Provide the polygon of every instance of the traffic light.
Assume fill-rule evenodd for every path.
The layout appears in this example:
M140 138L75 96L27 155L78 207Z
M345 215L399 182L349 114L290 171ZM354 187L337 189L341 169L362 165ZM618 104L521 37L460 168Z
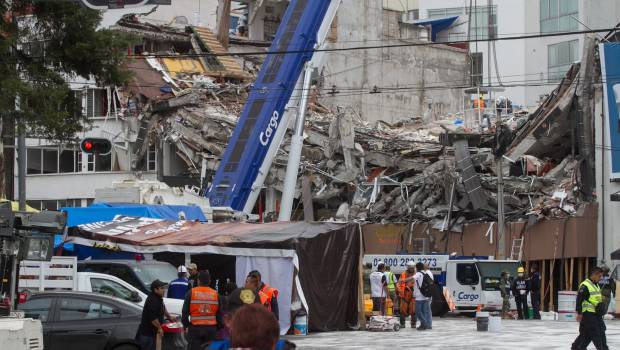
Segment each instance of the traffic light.
M108 139L98 138L86 138L81 141L80 147L82 152L89 154L97 154L104 155L110 153L112 147L111 143Z

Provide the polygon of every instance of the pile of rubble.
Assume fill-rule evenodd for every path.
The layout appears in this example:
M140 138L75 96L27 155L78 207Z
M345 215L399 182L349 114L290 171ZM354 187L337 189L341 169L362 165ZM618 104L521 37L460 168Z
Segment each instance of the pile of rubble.
M544 147L532 147L543 138L538 133L535 125L544 125L556 105L564 106L572 90L562 85L544 105L545 110L534 113L519 128L514 139L508 131L504 140L491 133L474 132L463 128L455 117L429 122L416 117L393 125L383 122L370 124L359 117L354 106L343 106L334 111L325 108L314 95L310 100L310 110L306 122L299 185L295 196L310 195L318 214L312 220L338 219L377 222L406 222L414 220L432 221L435 228L457 230L464 222L495 221L497 216L497 187L496 160L504 163L504 199L507 221L525 218L564 217L578 213L582 203L579 184L580 162L574 160L565 148L554 148L552 153L544 154ZM242 64L243 74L233 67L235 62L203 62L197 59L153 58L146 53L139 68L135 66L138 82L135 86L150 87L149 91L131 86L120 91L121 117L134 124L137 136L134 149L139 163L149 145L161 141L174 146L175 152L185 165L178 173L199 178L203 190L207 188L210 178L217 168L248 93L255 67ZM280 149L264 185L281 191L285 175L290 138L290 132ZM205 30L195 28L174 33L174 41L187 40L198 52L201 48L195 41L212 44ZM496 157L499 148L508 152L504 157ZM138 24L128 23L134 33ZM576 73L567 81L570 88ZM567 135L559 133L557 140ZM528 147L520 145L526 139Z

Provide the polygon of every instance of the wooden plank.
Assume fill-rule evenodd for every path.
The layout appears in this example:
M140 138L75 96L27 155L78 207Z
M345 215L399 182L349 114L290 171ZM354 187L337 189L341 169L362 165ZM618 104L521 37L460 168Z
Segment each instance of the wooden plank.
M577 258L577 283L579 283L584 280L583 275L583 258Z
M549 275L550 279L549 296L550 299L549 306L550 304L549 311L555 311L554 300L554 274L555 260L551 260L550 265L550 271Z
M569 273L568 268L569 266L568 259L563 259L564 271L564 286L563 284L564 290L570 290L568 286L568 282L569 278L568 279Z
M572 258L570 260L570 265L569 282L570 290L573 290L573 284L574 266L575 260L576 259Z
M546 276L547 262L546 260L542 260L542 264L541 289L541 297L542 309L544 310L548 310L546 306L547 306L546 301L546 293L545 295L546 290L545 285L546 287Z

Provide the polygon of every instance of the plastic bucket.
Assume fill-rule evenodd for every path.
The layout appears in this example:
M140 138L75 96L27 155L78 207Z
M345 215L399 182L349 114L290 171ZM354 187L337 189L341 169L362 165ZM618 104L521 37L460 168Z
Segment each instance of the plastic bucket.
M477 312L476 315L477 331L482 332L480 331L484 332L489 330L489 313L487 312Z
M497 333L501 332L502 328L501 317L497 316L490 316L488 319L488 331Z
M307 335L308 333L307 315L300 315L295 318L295 321L293 325L294 333L296 335Z

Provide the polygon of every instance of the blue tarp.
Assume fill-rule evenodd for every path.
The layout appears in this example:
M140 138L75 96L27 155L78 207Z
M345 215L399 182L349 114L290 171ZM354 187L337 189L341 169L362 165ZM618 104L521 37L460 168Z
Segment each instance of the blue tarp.
M121 215L139 217L158 218L170 220L179 220L179 213L184 212L186 220L197 220L201 222L206 222L207 220L202 211L198 206L177 205L153 205L110 203L95 203L88 207L74 207L62 208L61 210L67 213L67 226L70 227L100 221L110 221L117 215Z
M110 221L117 215L140 217L157 218L171 220L178 220L181 212L185 213L185 219L190 220L197 220L201 222L206 222L207 220L203 212L198 206L180 205L153 205L139 204L117 203L108 203L101 202L95 203L88 207L71 207L61 208L61 211L67 212L67 226L70 227L100 221ZM62 235L55 235L55 247L58 247L62 242ZM69 250L73 250L73 244L69 243L62 248Z
M415 21L414 24L419 25L427 26L427 25L431 27L431 38L434 43L437 37L437 33L438 33L450 27L456 20L459 16L452 16L450 17L439 18L431 19L423 19Z

